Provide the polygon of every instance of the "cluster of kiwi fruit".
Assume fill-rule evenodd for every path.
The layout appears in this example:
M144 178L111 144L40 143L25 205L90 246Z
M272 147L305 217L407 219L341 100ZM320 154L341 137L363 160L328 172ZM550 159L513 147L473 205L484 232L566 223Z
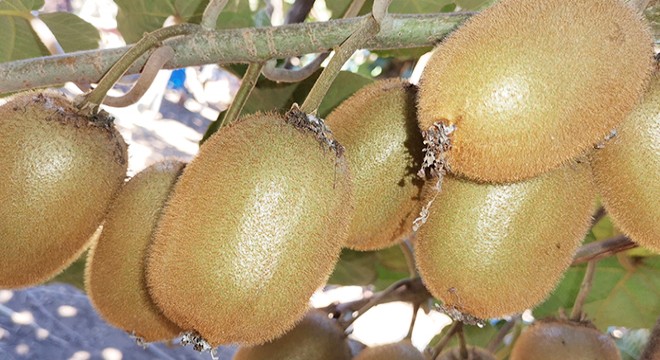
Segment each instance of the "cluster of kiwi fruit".
M71 263L90 243L91 235L105 219L101 236L90 248L85 284L93 304L107 321L147 341L167 340L183 332L192 332L212 346L230 343L242 344L236 359L260 359L265 353L293 359L329 351L328 359L350 359L343 332L326 314L308 310L309 296L326 282L343 246L358 250L379 250L413 237L413 223L421 224L412 242L418 270L427 288L457 320L493 318L520 312L541 302L559 281L589 227L597 192L618 226L636 242L660 252L658 195L660 84L656 79L641 104L654 70L652 42L647 28L634 11L618 0L546 1L503 0L469 20L440 44L425 69L419 88L398 79L377 81L355 93L323 120L294 108L286 113L259 113L243 117L210 137L190 164L171 161L155 164L126 182L126 146L106 114L84 115L63 96L50 92L18 94L0 108L0 215L0 237L3 247L0 287L26 287L46 280ZM384 359L400 351L399 359L421 359L421 354L406 341L363 351L357 359ZM440 180L419 178L419 169L445 176ZM615 127L618 134L600 150L594 149ZM469 350L472 358L490 358L478 350ZM454 349L439 358L458 358Z

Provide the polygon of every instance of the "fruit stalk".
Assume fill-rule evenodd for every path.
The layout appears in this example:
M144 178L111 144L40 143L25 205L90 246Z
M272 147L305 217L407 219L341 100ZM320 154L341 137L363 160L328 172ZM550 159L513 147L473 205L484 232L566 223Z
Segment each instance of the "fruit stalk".
M97 87L77 100L77 108L82 109L90 107L91 113L96 113L100 104L102 103L107 93L137 59L150 49L166 39L182 35L188 35L199 30L199 26L194 24L181 24L173 26L159 29L147 34L121 57L100 80Z
M203 13L202 18L200 25L204 28L208 30L215 30L218 17L226 5L229 0L211 0L208 4Z
M244 75L239 88L232 102L222 118L219 128L228 125L238 118L246 102L255 86L263 67L263 63L250 63L245 74Z
M347 38L339 47L335 49L335 54L316 82L300 108L305 113L311 114L316 112L331 85L345 63L352 55L359 48L380 31L381 22L385 17L387 13L387 8L392 0L376 0L373 7L372 16L368 16L363 18L358 29Z
M586 271L577 296L570 316L571 320L576 321L580 321L582 317L582 308L587 297L591 289L593 283L593 279L595 271L596 260L592 260L588 262Z

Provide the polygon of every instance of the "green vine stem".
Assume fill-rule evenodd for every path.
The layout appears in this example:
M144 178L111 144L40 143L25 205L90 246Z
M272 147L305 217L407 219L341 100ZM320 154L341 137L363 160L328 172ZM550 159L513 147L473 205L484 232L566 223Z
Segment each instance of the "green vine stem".
M459 324L456 331L458 336L459 343L460 357L462 359L469 359L469 357L466 338L463 329L463 323L458 322L460 323Z
M355 31L363 19L367 16L353 18L261 28L225 29L221 31L201 31L169 40L165 43L175 50L176 56L163 68L172 69L209 64L264 62L272 58L283 58L310 53L322 53L340 44ZM36 58L0 63L0 93L12 92L39 87L59 85L67 81L96 82L130 48L125 47L110 49L82 51L63 55ZM433 46L473 14L462 12L460 13L418 14L389 14L379 33L369 40L363 47L374 50L398 48L398 49ZM130 67L127 74L138 73L146 61L146 54Z
M462 326L462 322L455 321L450 325L450 327L446 334L437 342L435 346L426 349L425 353L430 360L435 360L459 329L459 326Z
M363 18L361 23L357 30L352 34L336 49L334 55L313 86L300 108L304 113L311 114L316 113L317 110L331 85L340 71L344 64L353 54L360 47L369 39L380 31L380 23L375 16L368 16ZM374 9L379 4L383 2L389 3L390 0L376 1L374 3Z
M211 0L206 7L203 13L202 18L200 25L204 28L208 30L214 30L216 27L217 20L220 14L226 5L229 0Z
M588 262L587 268L572 310L571 312L570 319L574 321L581 321L583 316L582 309L588 295L590 291L592 286L595 270L596 260L592 260Z
M250 63L242 79L241 84L232 102L223 117L219 126L219 129L235 121L239 116L246 102L255 86L261 72L264 63Z
M77 99L77 107L81 109L89 109L93 114L97 111L99 106L103 101L107 93L124 74L133 63L151 48L157 45L163 40L177 36L186 35L199 31L199 26L194 24L182 24L159 29L147 34L124 54L110 69L102 78L95 89Z
M323 61L329 56L330 52L326 52L317 55L315 59L300 69L293 70L276 67L277 63L277 59L272 59L267 62L262 70L262 74L268 79L272 81L292 83L303 81L319 69ZM367 0L353 0L341 18L345 19L357 16L357 15L364 4Z
M164 64L174 56L174 52L172 48L168 46L163 46L153 51L144 67L140 76L131 89L124 95L117 97L106 96L103 102L106 105L114 107L125 107L134 104L144 95L151 85Z

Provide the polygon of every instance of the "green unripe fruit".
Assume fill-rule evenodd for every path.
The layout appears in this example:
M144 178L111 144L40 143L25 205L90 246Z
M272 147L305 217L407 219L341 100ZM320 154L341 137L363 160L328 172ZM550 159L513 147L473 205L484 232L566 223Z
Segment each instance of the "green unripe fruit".
M568 359L585 360L621 360L620 353L612 338L605 334L600 333L592 324L560 320L538 321L523 331L514 345L511 355L511 360L525 360L529 359L542 360L564 360Z
M360 352L353 360L425 360L424 356L418 349L413 346L411 342L407 340L405 340L395 343L367 348Z
M261 360L265 359L274 360L350 360L352 356L346 337L342 328L337 325L336 321L328 318L327 314L317 310L310 310L299 324L282 336L268 343L251 347L243 347L239 348L233 359L238 360Z
M163 207L176 180L185 164L178 161L167 161L152 165L136 175L124 185L113 202L106 218L100 238L92 247L89 253L86 268L86 290L93 305L106 321L149 342L174 339L182 330L166 318L154 304L149 296L144 275L147 249Z
M646 88L653 66L653 43L648 27L639 14L621 0L584 0L578 1L556 0L533 1L525 0L503 0L473 17L440 44L426 66L420 83L419 112L420 129L426 131L436 122L457 127L450 136L452 147L447 153L447 160L452 172L475 180L489 182L513 182L533 177L557 167L584 153L621 122L634 107Z
M326 282L336 262L345 239L352 210L352 192L350 179L345 161L333 148L318 141L323 135L304 128L308 123L297 123L274 114L258 114L244 118L221 130L206 141L195 159L187 166L174 189L159 223L148 257L147 280L151 296L168 318L186 330L194 330L212 345L231 343L254 345L274 339L293 327L308 309L309 296Z
M524 311L545 299L558 283L589 228L595 199L590 169L587 162L567 165L536 178L512 184L482 184L446 176L441 191L430 207L426 223L422 225L416 237L415 254L419 271L425 285L435 297L442 300L446 307L482 319L499 317Z
M111 200L124 181L127 165L126 145L112 124L112 118L104 111L93 117L84 115L64 96L55 92L27 92L15 96L0 108L0 228L0 288L11 288L35 285L51 278L72 263L85 250L104 217Z
M656 75L644 100L617 130L617 135L605 144L603 149L598 149L593 152L591 162L596 184L605 208L616 226L637 243L654 251L660 253L660 90L660 75Z
M327 118L327 123L337 139L346 149L346 156L354 181L356 202L355 213L352 221L346 246L358 250L374 250L387 247L402 241L412 233L412 223L421 209L420 193L423 182L415 175L421 164L423 141L416 122L416 87L400 79L390 79L377 81L361 89L335 109Z
M486 350L481 348L475 347L467 347L468 355L467 359L462 358L460 352L460 348L454 347L443 352L434 360L496 360L495 356Z

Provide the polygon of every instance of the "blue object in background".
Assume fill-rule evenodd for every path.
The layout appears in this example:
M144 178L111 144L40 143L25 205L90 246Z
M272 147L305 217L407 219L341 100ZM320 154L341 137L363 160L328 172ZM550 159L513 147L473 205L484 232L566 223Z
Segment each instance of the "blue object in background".
M172 71L170 78L167 85L168 88L171 89L179 90L184 89L184 86L186 78L185 69L177 69Z
M0 290L0 359L5 360L42 359L47 360L107 360L111 359L134 360L148 359L171 360L211 360L210 353L198 353L189 346L169 345L161 343L151 344L144 348L136 343L135 339L123 331L108 324L102 320L91 305L86 295L75 287L64 284L53 284L18 290ZM220 360L230 360L236 349L229 347L220 347L217 354Z

